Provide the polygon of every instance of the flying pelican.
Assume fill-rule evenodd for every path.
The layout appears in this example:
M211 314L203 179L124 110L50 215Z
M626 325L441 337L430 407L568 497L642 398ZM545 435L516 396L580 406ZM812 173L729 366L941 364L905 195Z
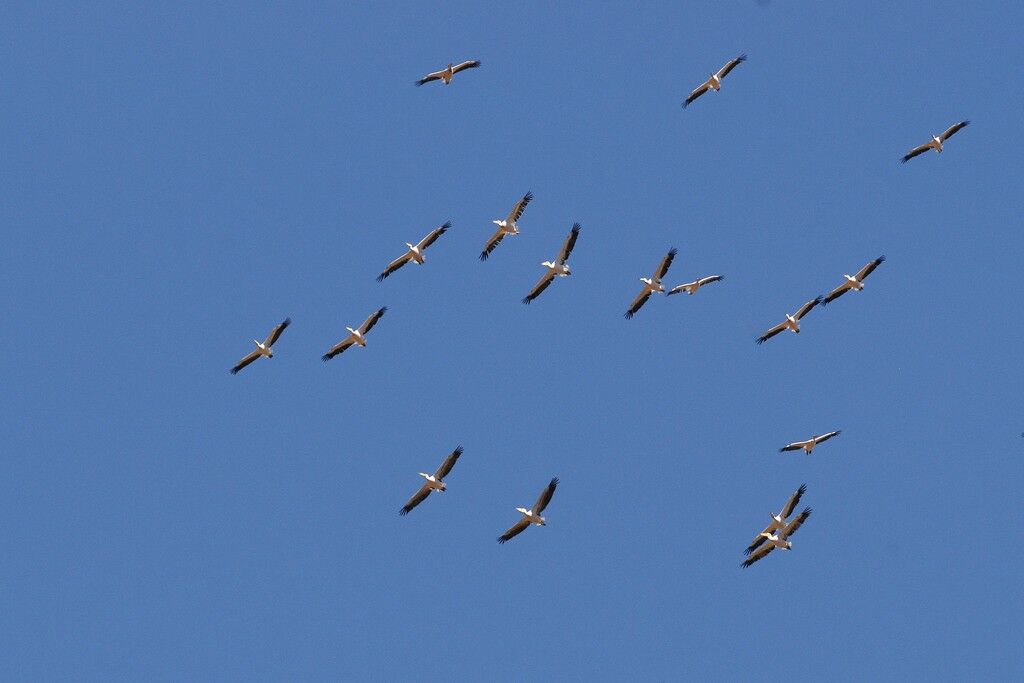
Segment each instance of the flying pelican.
M230 371L232 374L236 374L242 369L253 362L261 356L269 358L273 358L273 351L272 346L279 338L284 330L292 323L289 317L282 322L274 327L262 344L256 339L253 340L257 348L237 363Z
M528 191L508 215L504 220L493 220L492 222L498 226L498 229L488 241L480 255L480 260L486 260L492 252L506 235L514 235L519 234L517 222L522 215L526 207L533 198L532 192Z
M437 80L441 80L446 85L450 84L454 75L459 72L468 69L479 67L482 63L478 60L469 60L454 66L450 63L442 70L430 73L424 77L415 82L417 86L421 86L426 83Z
M777 515L769 513L772 520L769 524L754 540L746 549L745 553L748 555L762 545L772 533L784 528L787 524L787 518L792 514L806 490L806 485L802 484L799 488L789 499L781 511Z
M403 516L407 514L429 496L432 491L446 492L446 484L442 479L448 475L463 452L463 447L460 445L450 454L446 458L433 475L421 472L418 474L426 480L419 490L411 497L401 509L399 514Z
M677 249L673 247L661 261L651 278L638 278L644 283L644 287L640 294L635 298L624 316L627 319L631 319L635 313L643 307L653 292L664 292L665 290L661 280L667 273L677 253Z
M684 291L690 295L695 294L698 289L704 285L722 280L724 276L718 275L714 275L705 277L689 283L679 285L669 290L666 295L669 296L680 293Z
M963 128L970 124L969 120L964 120L952 126L939 136L933 136L929 142L913 149L902 157L901 163L905 163L909 160L917 156L922 154L930 149L934 149L940 154L943 150L943 143L949 138Z
M841 434L841 430L837 430L818 436L812 436L809 440L796 442L791 443L779 449L780 453L789 451L804 450L806 454L810 454L816 445Z
M383 272L377 277L377 281L381 282L391 274L412 260L419 265L424 264L425 258L423 251L430 246L452 226L450 221L432 231L418 243L415 245L408 243L405 245L410 249L405 254L391 262Z
M858 291L862 290L864 286L862 281L877 267L886 260L884 255L868 263L854 276L847 274L842 275L847 280L823 299L822 304L826 305L851 290Z
M498 538L498 543L503 544L519 534L532 524L546 526L546 519L540 515L549 503L559 482L558 477L552 479L536 501L532 509L516 508L523 516L521 520L514 525Z
M796 333L800 333L800 328L799 321L816 306L822 301L822 297L819 296L814 299L804 304L795 315L786 315L786 321L779 324L769 330L763 335L757 338L757 344L761 344L776 335L787 329L789 329Z
M572 274L567 262L576 242L581 227L578 223L574 223L570 233L566 239L558 256L554 261L545 261L540 264L548 269L528 295L521 300L525 304L529 304L535 299L549 286L556 276L566 277Z
M710 74L709 79L692 91L684 102L682 106L686 107L710 89L719 91L721 87L721 81L729 72L742 62L746 61L747 57L745 54L730 61L725 65L716 73Z
M785 527L778 530L776 534L765 532L761 535L767 543L763 543L760 547L752 551L742 565L745 568L750 566L770 553L776 548L787 550L792 549L792 543L787 539L799 529L812 512L811 508L807 506L793 521L788 523Z
M346 328L349 332L349 336L337 344L321 357L324 362L325 362L342 353L350 347L354 345L365 347L366 343L365 335L373 328L386 311L388 307L382 307L368 317L358 329Z

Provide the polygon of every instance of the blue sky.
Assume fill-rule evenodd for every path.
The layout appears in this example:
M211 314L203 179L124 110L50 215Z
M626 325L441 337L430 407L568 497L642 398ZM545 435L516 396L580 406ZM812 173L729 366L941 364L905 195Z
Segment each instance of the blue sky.
M11 679L141 680L478 679L500 680L1005 679L1020 675L1022 428L1020 171L1017 147L1024 77L1019 69L1021 10L1015 3L774 3L698 4L341 4L20 4L3 10L2 161L3 415L0 656ZM742 549L801 482L814 513L787 552L741 571ZM880 253L888 257L862 292L808 316L804 331L755 347L754 336ZM718 272L727 279L693 297L655 298L630 322L621 315L668 247L680 249L669 283ZM583 224L570 278L558 282L530 307L519 304L576 220ZM544 529L533 528L503 547L493 542L553 475L562 478ZM397 509L457 443L466 447L445 493L401 519ZM407 267L380 285L373 277L410 242L448 219L454 224L420 268ZM476 257L497 219L528 189L536 194L515 236L482 265ZM368 344L324 365L318 357L379 305L390 307ZM231 377L227 370L282 317L293 318L273 358ZM899 155L963 117L973 121L945 150L899 165ZM678 104L711 71L742 51L751 58L686 112ZM448 86L411 84L429 70L470 57L484 62ZM844 433L809 456L776 453L786 442L836 428Z

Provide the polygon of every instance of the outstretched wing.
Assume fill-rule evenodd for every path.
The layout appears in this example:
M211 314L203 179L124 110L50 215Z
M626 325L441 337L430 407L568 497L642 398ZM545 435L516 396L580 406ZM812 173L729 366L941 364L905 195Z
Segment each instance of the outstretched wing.
M540 514L548 505L560 480L556 477L551 479L548 485L540 495L533 506L532 511L535 514Z
M500 544L504 544L505 543L524 531L530 524L527 519L524 518L511 527L497 539Z
M809 442L807 440L802 442L797 442L791 443L779 449L779 453L800 450L804 448Z
M511 223L519 220L527 206L533 198L532 192L528 191L523 197L523 198L519 200L506 219L506 223Z
M671 296L677 294L690 288L698 284L699 282L695 281L678 285L670 289L666 292L666 296Z
M913 158L922 154L930 149L930 144L924 144L913 149L902 157L901 163L905 163L909 160Z
M408 514L413 509L426 499L429 495L431 491L430 487L424 484L406 503L400 510L399 514L403 516Z
M815 439L815 444L819 444L832 438L839 435L841 432L841 430L836 430L823 435L819 436Z
M242 369L256 360L261 354L257 351L253 351L240 361L230 370L231 374L237 374Z
M822 305L826 305L845 294L845 293L851 289L852 285L848 282L844 282L844 283L829 293L822 301Z
M659 280L663 278L667 273L677 253L677 249L673 247L670 250L662 260L655 272L655 278Z
M886 260L886 256L882 255L864 266L854 277L859 281L862 281L869 275L882 263Z
M327 353L323 355L321 359L325 362L342 353L349 348L355 343L351 335L330 349Z
M480 255L480 260L486 261L490 255L499 244L507 233L500 227L492 236L485 245L485 246Z
M787 326L786 323L780 323L756 339L756 343L760 345L761 344L785 330Z
M801 512L799 516L787 525L779 534L781 538L787 538L795 533L799 529L813 511L809 506Z
M411 260L411 255L407 253L391 262L381 274L377 276L377 281L381 282L391 274L399 269Z
M556 262L561 265L564 265L567 261L576 243L581 227L579 223L574 223L558 257Z
M536 284L527 296L522 299L523 304L529 304L541 294L553 281L555 276L551 271L547 271Z
M755 538L751 544L745 549L744 554L749 556L753 552L763 544L764 544L767 539L764 534L770 533L778 527L774 521L772 524L765 528L765 530Z
M418 80L414 82L418 87L428 82L439 80L442 78L443 71L439 71L437 72L433 72Z
M290 317L285 319L285 320L275 327L264 341L264 346L271 347L280 337L282 333L291 323Z
M460 445L450 454L447 457L434 474L435 479L442 479L449 474L457 461L463 452L464 448Z
M708 83L705 83L693 90L683 103L683 107L685 108L702 95L708 91L710 87Z
M452 68L452 74L457 73L463 70L480 67L481 63L479 60L470 60L464 62L457 65Z
M784 519L788 518L793 512L806 491L806 485L802 484L799 488L790 498L780 513L780 517Z
M724 279L722 275L713 275L711 276L705 277L698 280L698 284L701 286L714 282L720 281Z
M742 564L745 569L766 556L774 550L776 546L769 544L761 545L761 546L750 554Z
M451 227L451 222L449 221L432 231L417 244L417 248L424 250L430 246Z
M727 75L738 65L747 60L747 55L744 54L730 61L721 68L717 73L718 78L721 79Z
M636 312L640 310L651 296L652 292L650 289L645 286L643 290L634 300L625 314L625 319L630 319L634 316Z
M946 130L940 137L940 141L943 142L963 128L970 124L969 120L965 120L955 124Z
M359 332L364 335L368 333L377 323L381 317L385 314L387 307L382 307L369 316L359 328Z
M819 296L814 299L804 304L799 310L794 317L799 321L811 311L815 307L822 302L823 296Z

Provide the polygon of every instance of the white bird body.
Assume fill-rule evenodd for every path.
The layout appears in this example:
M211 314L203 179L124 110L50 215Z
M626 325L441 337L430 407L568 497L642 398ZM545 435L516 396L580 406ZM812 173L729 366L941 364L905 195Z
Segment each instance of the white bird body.
M273 358L273 346L286 328L290 325L290 318L288 318L274 328L263 342L257 339L253 339L256 349L251 352L235 365L230 371L232 374L236 374L242 369L256 360L261 357L268 358Z
M364 347L367 345L366 335L377 323L387 310L387 307L383 307L369 316L357 330L350 327L344 328L350 333L347 337L329 350L321 359L325 362L342 353L353 345Z
M357 329L346 327L346 330L350 332L353 342L362 347L366 347L366 342L365 338L361 332Z
M377 277L377 281L380 282L387 278L393 273L403 267L406 263L413 262L421 266L425 261L425 250L440 238L452 226L450 221L433 230L416 244L404 243L407 247L407 252L390 263L384 271Z
M404 516L421 503L433 492L442 493L446 491L446 484L443 479L450 473L463 451L462 446L458 446L442 463L438 469L433 474L418 472L419 476L424 478L425 482L400 510L399 514Z
M682 107L686 107L702 95L710 90L717 91L721 90L722 79L734 68L746 60L746 55L741 55L725 64L718 72L709 74L709 78L703 83L693 90L684 102Z
M528 191L516 204L506 218L498 220L492 220L491 222L498 226L498 230L489 239L480 255L480 260L487 260L491 253L508 234L512 236L520 234L517 222L521 217L526 207L533 198L532 192Z
M968 119L955 124L939 135L933 135L930 141L911 150L901 158L901 162L905 163L909 160L924 153L930 149L932 149L939 153L943 151L945 141L969 124Z
M793 332L799 334L800 332L800 321L815 307L822 302L823 297L819 296L814 299L806 303L794 314L785 314L785 320L772 328L756 339L756 344L761 344L778 334L788 329Z
M837 430L821 435L813 435L810 439L791 443L780 449L779 452L802 450L809 455L817 445L834 437L840 434L842 430Z
M682 284L674 287L667 292L667 296L685 292L689 295L695 294L701 287L710 283L719 281L724 278L719 275L714 275L700 278L692 282Z
M531 525L546 526L546 520L541 514L548 505L559 482L558 477L552 479L548 485L542 492L531 509L519 507L515 508L523 517L498 538L499 543L504 544L525 530Z
M640 310L653 293L665 293L665 288L662 282L672 264L677 253L676 248L671 248L659 264L654 273L649 277L643 277L637 278L645 285L641 292L637 295L631 304L624 317L630 319Z
M540 526L546 526L546 521L544 517L533 513L534 511L523 508L514 508L519 512L532 524Z
M827 305L844 294L848 291L860 291L864 289L864 281L880 264L885 262L886 258L884 255L873 260L867 264L859 271L855 275L843 274L845 282L831 292L823 299L822 304Z
M426 480L426 485L432 490L440 492L444 492L446 489L446 484L431 474L421 472L418 474Z
M444 69L427 74L426 76L416 81L416 85L419 86L431 81L440 80L446 85L450 84L455 74L463 70L480 67L481 62L478 60L471 60L455 65L449 63Z

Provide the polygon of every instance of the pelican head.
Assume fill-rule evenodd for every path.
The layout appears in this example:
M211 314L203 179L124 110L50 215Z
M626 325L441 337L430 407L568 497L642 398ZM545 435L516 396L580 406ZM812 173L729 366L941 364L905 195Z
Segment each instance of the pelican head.
M538 523L542 526L546 526L546 520L544 517L540 517L540 522Z
M547 261L543 261L545 262L541 262L541 265L551 269L555 268L555 264L553 262Z
M409 243L405 243L407 247L408 247L410 251L415 251L415 246Z
M528 516L530 515L530 511L524 508L518 507L515 509L522 514Z
M350 327L346 327L346 330L352 334L354 335L358 335L358 331Z
M421 472L417 473L422 477L426 479L429 479L430 475L426 473Z

